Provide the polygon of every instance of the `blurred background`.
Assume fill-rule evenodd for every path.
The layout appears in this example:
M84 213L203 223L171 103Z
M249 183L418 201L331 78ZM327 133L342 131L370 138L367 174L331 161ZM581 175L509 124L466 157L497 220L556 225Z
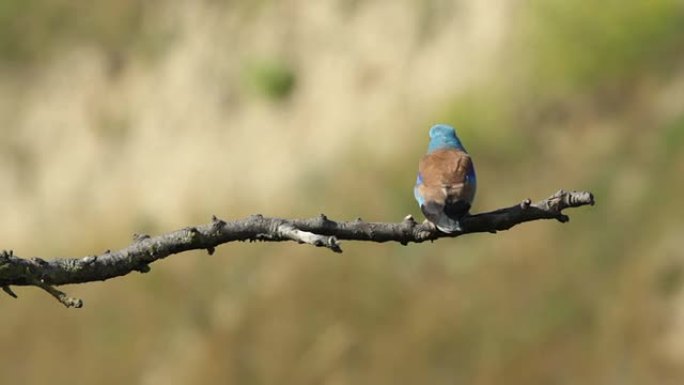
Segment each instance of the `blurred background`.
M322 212L334 219L401 220L407 213L422 218L412 196L417 163L427 147L427 129L437 121L453 124L475 160L480 185L473 212L509 206L525 198L542 199L561 188L593 191L598 206L570 210L570 224L536 221L496 235L481 234L411 246L344 242L345 254L294 244L226 244L213 257L200 252L184 253L152 265L151 273L64 288L69 294L85 299L85 309L68 310L36 288L15 288L20 298L1 297L0 383L19 384L681 384L684 380L684 72L684 5L681 1L477 0L172 1L168 0L5 0L0 3L0 246L24 257L82 256L127 246L133 233L157 234L209 221L212 213L229 220L255 213L285 217L310 217Z

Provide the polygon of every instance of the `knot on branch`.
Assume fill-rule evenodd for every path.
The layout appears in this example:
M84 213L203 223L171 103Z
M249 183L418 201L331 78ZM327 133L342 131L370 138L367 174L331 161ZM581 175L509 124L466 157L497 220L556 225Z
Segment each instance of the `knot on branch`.
M316 234L309 232L300 230L290 223L284 222L277 227L276 232L282 239L291 240L296 242L310 244L319 247L326 247L337 253L342 251L336 237Z

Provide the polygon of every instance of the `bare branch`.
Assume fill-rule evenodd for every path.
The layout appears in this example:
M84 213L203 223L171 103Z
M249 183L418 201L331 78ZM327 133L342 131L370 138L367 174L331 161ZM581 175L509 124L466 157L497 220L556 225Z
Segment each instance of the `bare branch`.
M212 255L217 245L237 241L291 241L327 248L335 252L342 252L338 240L349 240L379 242L398 242L404 245L442 238L452 238L466 234L486 232L495 233L525 222L542 219L555 219L563 223L570 218L561 212L565 209L595 204L593 196L590 192L566 192L561 190L546 199L533 203L529 199L510 207L466 217L461 222L464 231L448 234L442 233L428 222L418 223L410 216L397 223L365 222L359 218L352 221L332 221L324 215L308 219L290 219L272 218L255 215L240 220L226 221L213 217L211 223L183 229L153 237L135 234L133 243L127 247L117 251L107 251L102 254L76 258L58 258L47 260L35 257L28 259L15 256L12 251L0 251L0 286L7 294L16 297L10 286L36 286L46 291L67 307L82 307L82 301L68 296L53 287L61 285L105 280L135 272L147 273L150 269L149 264L170 255L202 248Z
M33 284L39 287L51 295L66 307L69 308L69 307L80 308L84 305L81 299L75 298L69 296L65 293L57 289L52 286L45 284L41 282L37 282Z

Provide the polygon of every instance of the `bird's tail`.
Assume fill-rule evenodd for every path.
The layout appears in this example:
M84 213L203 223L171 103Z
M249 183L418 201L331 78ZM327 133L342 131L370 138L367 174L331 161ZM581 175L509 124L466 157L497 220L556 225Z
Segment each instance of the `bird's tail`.
M438 228L441 231L445 233L451 233L463 231L462 227L459 220L468 212L470 205L466 202L458 202L458 204L449 204L446 208L442 205L434 202L428 202L424 205L421 205L421 209L426 218Z
M445 214L439 216L438 220L434 223L437 229L445 233L450 233L459 232L463 230L459 221L455 219L451 218Z
M440 231L447 233L451 233L463 231L460 220L463 217L469 212L471 206L469 202L462 200L457 200L455 201L447 201L443 209L440 213L435 224Z

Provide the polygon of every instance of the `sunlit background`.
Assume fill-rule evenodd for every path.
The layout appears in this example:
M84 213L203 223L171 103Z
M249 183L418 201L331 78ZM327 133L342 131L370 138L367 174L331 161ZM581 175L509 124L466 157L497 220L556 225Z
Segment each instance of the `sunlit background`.
M428 128L439 121L455 125L477 166L479 185L474 212L512 205L526 198L541 199L561 188L593 191L598 206L569 211L571 222L536 221L499 234L480 234L419 245L344 243L345 254L294 244L224 244L212 257L200 252L183 253L152 265L151 272L63 289L86 302L82 310L67 310L38 288L16 288L19 300L0 296L0 384L680 384L684 379L684 90L684 5L681 1L479 0L172 1L168 0L4 0L0 2L0 246L24 257L77 257L127 246L133 233L157 234L209 221L212 214L229 220L256 213L284 217L310 217L323 212L334 219L401 220L407 213L422 218L411 194L418 160L426 149Z

